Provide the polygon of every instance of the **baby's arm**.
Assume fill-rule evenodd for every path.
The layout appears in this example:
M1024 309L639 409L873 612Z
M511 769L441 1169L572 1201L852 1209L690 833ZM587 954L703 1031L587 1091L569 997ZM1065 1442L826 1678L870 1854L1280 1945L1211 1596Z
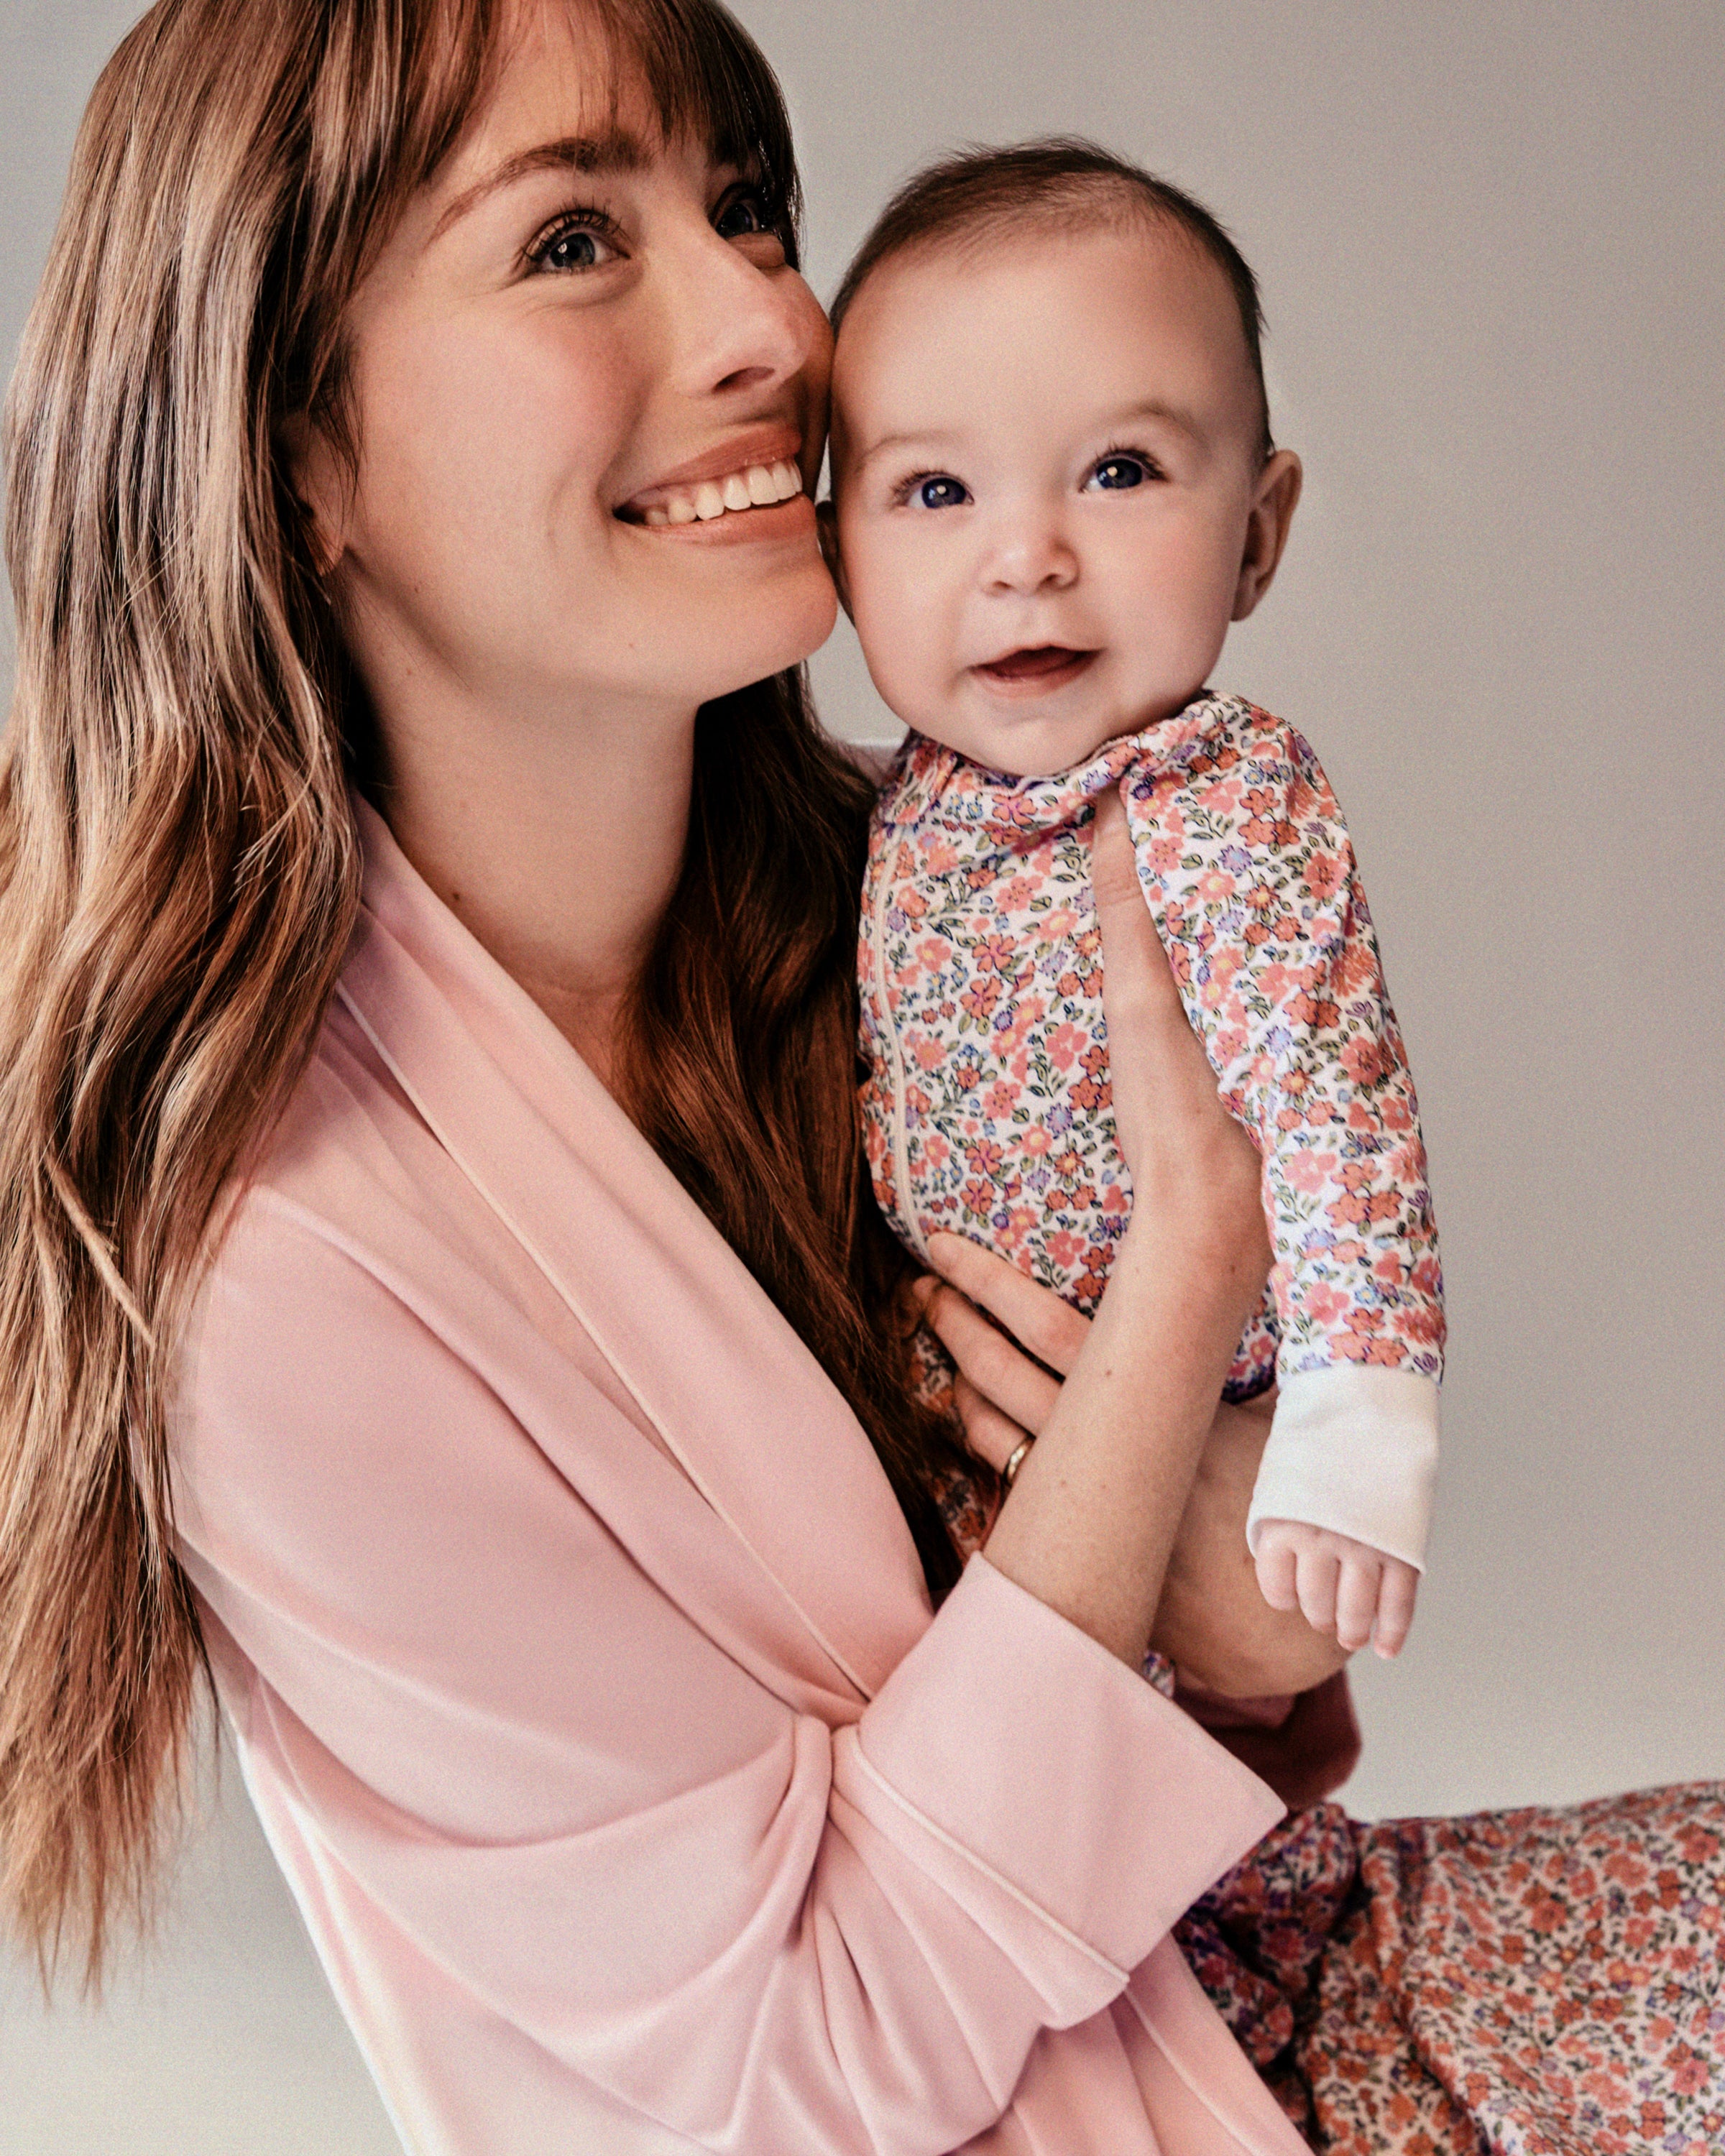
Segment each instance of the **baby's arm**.
M1249 1527L1265 1595L1360 1644L1377 1618L1380 1646L1400 1640L1424 1553L1435 1450L1436 1388L1443 1333L1440 1276L1414 1092L1344 824L1323 773L1303 739L1271 716L1232 701L1213 706L1209 726L1163 764L1133 773L1127 788L1141 880L1228 1106L1255 1133L1264 1158L1264 1197L1275 1245L1280 1399Z

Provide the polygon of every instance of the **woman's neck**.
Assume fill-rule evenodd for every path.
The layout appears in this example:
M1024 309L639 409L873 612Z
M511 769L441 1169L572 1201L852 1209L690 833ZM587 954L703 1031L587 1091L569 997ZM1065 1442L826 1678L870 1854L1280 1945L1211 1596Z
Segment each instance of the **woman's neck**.
M385 722L384 770L377 801L397 841L418 874L555 1024L608 1088L614 1088L617 1023L622 1004L639 975L676 886L686 841L693 768L694 713L615 710L528 719L478 711L466 703L458 711L424 707Z

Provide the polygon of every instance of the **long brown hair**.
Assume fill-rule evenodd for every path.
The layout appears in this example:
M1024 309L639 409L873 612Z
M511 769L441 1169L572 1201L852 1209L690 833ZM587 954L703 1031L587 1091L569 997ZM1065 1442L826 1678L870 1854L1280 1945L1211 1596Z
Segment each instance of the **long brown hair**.
M69 1925L97 1974L114 1913L139 1910L187 1748L203 1664L196 1608L173 1552L165 1396L177 1339L234 1191L311 1051L353 926L359 862L347 784L366 767L367 716L320 582L311 533L284 473L284 426L307 416L352 454L342 325L348 302L408 199L461 137L498 63L500 0L157 0L109 63L85 118L59 231L6 408L6 548L18 623L18 675L0 784L0 1899L48 1965ZM855 1124L853 967L866 788L814 726L794 675L728 698L701 713L692 835L683 880L634 1007L624 1061L633 1112L853 1400L905 1508L937 1592L954 1565L923 1476L946 1440L908 1402L901 1335L877 1329L899 1263L871 1207ZM760 53L714 0L593 0L619 52L642 67L666 126L703 128L716 154L752 166L794 250L798 185L783 101Z

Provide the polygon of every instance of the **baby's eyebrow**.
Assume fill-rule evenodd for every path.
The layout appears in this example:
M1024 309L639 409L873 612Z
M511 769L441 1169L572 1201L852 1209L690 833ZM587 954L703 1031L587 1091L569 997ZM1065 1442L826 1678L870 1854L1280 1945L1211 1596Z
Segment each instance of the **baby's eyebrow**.
M961 438L955 430L932 429L895 432L875 439L855 460L854 470L860 471L888 452L911 448L934 449L953 447Z
M1196 442L1204 439L1204 431L1195 417L1185 409L1157 397L1136 401L1114 412L1109 423L1112 426L1149 420L1168 425Z

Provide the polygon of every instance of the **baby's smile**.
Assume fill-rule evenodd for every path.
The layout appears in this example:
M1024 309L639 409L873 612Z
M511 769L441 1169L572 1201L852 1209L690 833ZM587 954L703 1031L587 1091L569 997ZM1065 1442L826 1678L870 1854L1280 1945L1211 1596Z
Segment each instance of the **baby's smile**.
M991 691L1006 697L1027 698L1043 696L1071 683L1087 672L1100 654L1094 649L1074 649L1057 644L1017 649L996 660L978 665L970 670L974 677Z

